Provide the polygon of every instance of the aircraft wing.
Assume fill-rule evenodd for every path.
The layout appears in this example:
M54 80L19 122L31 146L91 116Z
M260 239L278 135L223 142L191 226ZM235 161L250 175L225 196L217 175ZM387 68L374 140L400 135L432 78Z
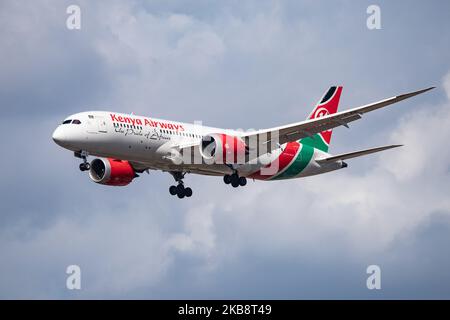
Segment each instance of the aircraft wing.
M385 146L362 150L344 154L334 155L327 157L316 159L316 162L320 163L323 162L333 162L339 160L344 160L362 156L369 154L378 152L398 147L403 146L401 145L387 145L389 146Z
M267 153L277 148L281 145L288 142L296 141L303 138L310 137L317 133L337 127L342 126L348 127L348 123L360 119L363 114L382 108L401 101L423 93L435 88L434 87L424 89L399 95L376 102L347 110L317 118L287 125L251 132L242 136L247 142L250 141L250 147L254 149L254 143L257 146L266 145Z

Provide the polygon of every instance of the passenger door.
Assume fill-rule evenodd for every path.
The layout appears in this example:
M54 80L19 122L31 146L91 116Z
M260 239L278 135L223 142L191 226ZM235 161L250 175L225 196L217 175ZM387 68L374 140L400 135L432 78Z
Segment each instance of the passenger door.
M96 122L97 120L98 132L103 133L107 133L107 124L105 118L101 116L95 116Z

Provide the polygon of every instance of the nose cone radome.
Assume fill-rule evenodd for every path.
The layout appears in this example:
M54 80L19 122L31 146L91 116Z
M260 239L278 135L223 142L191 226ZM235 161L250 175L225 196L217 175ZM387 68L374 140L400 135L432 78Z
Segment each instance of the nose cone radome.
M66 138L64 132L62 131L64 131L60 126L56 128L56 129L53 133L52 138L56 144L61 145L59 146L64 146L65 141L66 143Z

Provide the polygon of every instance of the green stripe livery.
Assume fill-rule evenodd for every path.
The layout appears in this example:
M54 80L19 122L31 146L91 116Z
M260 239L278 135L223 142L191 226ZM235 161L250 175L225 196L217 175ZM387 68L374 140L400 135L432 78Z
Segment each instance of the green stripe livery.
M269 179L270 180L288 179L293 177L299 174L304 170L311 160L313 156L314 152L314 148L306 144L301 144L301 150L297 154L295 160L290 164L286 170L279 174Z

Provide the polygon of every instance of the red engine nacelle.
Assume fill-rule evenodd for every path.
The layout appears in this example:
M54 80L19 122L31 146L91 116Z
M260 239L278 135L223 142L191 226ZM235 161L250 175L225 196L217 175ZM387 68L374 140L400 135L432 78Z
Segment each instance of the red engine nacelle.
M200 153L204 159L209 160L213 159L217 163L224 163L228 164L245 163L245 155L248 154L248 148L245 143L241 138L235 136L231 136L224 134L212 134L204 136L204 137L200 146Z
M89 175L92 180L97 183L106 185L115 186L125 186L132 182L133 179L137 176L134 170L128 161L119 160L108 158L96 158L91 162L90 166Z

